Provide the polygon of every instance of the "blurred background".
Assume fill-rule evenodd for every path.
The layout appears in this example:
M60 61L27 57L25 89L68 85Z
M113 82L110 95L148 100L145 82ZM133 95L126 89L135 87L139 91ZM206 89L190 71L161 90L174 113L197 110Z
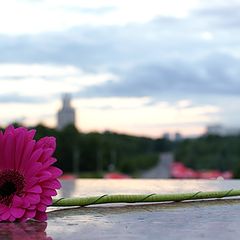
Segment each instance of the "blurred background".
M85 177L114 178L205 178L209 179L236 178L240 177L240 42L240 0L181 0L140 0L9 0L1 3L0 14L0 124L2 128L12 123L38 129L37 138L47 135L56 136L58 144L56 154L58 164L65 172L65 178Z

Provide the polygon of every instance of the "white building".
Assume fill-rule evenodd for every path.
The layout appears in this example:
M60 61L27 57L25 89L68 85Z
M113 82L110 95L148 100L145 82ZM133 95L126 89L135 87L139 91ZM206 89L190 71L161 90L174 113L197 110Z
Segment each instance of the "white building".
M71 96L68 94L64 94L62 100L62 108L58 111L57 118L57 128L61 130L62 129L68 125L71 124L75 125L75 110L71 105Z

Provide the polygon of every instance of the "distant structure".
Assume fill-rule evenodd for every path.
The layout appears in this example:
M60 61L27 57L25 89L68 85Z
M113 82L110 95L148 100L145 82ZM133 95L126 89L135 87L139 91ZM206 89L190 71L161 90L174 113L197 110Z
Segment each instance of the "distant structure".
M233 128L223 126L219 124L215 124L207 126L206 133L208 135L213 135L226 136L230 136L239 135L240 133L240 129L238 128L231 127Z
M175 135L175 139L174 140L178 142L182 140L183 139L182 135L178 132L176 132Z
M169 133L167 132L163 134L162 137L164 140L173 141L179 142L179 141L183 140L183 135L182 137L181 133L177 132L175 134L173 133Z
M71 124L75 125L75 110L71 105L71 98L70 94L64 94L62 98L62 108L58 111L57 116L57 128L60 130L67 126L67 125Z
M162 138L166 140L170 140L170 134L167 132L163 134L162 137Z
M206 131L207 134L210 135L222 135L223 133L223 126L219 124L215 124L207 126Z

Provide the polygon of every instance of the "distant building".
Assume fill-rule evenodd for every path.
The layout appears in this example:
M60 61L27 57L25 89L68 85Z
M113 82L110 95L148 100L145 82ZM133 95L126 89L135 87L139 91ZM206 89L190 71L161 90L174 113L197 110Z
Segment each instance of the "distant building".
M230 136L239 135L240 133L240 129L238 128L230 127L226 127L219 124L214 124L216 125L211 125L207 126L206 133L208 135L213 135L226 136Z
M62 98L62 108L58 111L57 118L57 128L61 130L62 129L66 126L70 124L76 125L75 124L75 110L71 105L71 96L68 94L64 94Z
M224 129L222 125L218 124L215 124L207 126L206 133L209 135L223 135L223 133Z
M170 140L170 134L168 133L164 133L162 136L162 138L166 140Z
M175 141L181 141L183 139L181 134L178 132L176 133L175 134Z

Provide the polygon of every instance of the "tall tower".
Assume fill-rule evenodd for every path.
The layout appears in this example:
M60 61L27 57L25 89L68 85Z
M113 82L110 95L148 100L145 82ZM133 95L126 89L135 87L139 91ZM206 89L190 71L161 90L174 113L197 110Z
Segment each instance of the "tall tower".
M57 118L58 122L57 124L57 128L61 130L62 129L66 126L70 124L76 125L75 124L75 110L72 106L71 108L71 96L68 94L64 94L62 98L62 108L58 111Z

